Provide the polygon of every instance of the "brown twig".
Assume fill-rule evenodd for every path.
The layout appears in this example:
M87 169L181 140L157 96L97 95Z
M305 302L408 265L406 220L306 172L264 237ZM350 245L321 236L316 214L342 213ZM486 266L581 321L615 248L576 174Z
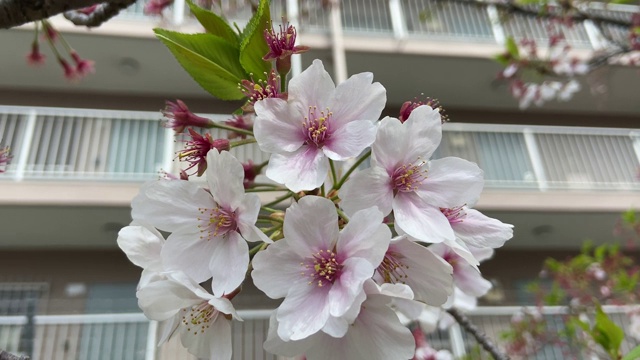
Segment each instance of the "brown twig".
M452 308L447 310L448 313L453 316L458 323L469 333L474 336L477 342L496 360L510 360L509 356L501 352L493 342L471 322L469 318L454 308Z
M76 25L91 27L98 27L103 23L119 14L120 11L125 9L136 2L136 0L119 0L115 1L110 1L101 3L89 14L74 10L64 12L64 17Z
M0 0L0 29L6 29L22 25L29 22L45 19L63 12L88 7L105 1L103 0L50 0L46 1L40 0Z
M31 359L27 356L20 356L12 354L2 350L0 350L0 360L27 360Z

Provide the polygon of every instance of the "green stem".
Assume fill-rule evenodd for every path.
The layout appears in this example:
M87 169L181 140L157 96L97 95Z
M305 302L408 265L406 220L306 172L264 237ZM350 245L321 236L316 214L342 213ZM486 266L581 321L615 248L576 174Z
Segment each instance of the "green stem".
M259 189L249 188L251 189L247 189L244 191L248 193L255 192L276 192L287 191L287 189L285 188L263 188Z
M279 76L282 78L280 79L281 85L280 83L281 89L279 90L283 93L286 92L286 84L287 86L286 80L287 76L286 74L283 76Z
M259 220L263 220L274 221L279 223L283 223L283 220L281 219L273 218L269 216L263 215L259 215L258 218Z
M36 44L38 43L39 28L40 22L36 21L35 24L35 34L33 43Z
M320 189L321 191L321 196L324 197L325 197L325 184L323 183Z
M232 148L236 147L253 143L256 143L256 139L254 138L248 138L250 139L246 139L235 141L230 143L230 148Z
M222 124L215 122L212 121L210 124L210 128L217 128L242 134L244 134L250 136L254 136L252 132L248 130L242 129L235 127Z
M338 180L333 160L329 159L330 168L332 177L333 184L336 184Z
M263 205L263 207L268 207L268 208L272 207L289 198L293 196L295 194L292 192L288 192L288 193L284 195L277 198L273 201Z
M268 166L269 160L267 160L263 162L256 166L256 170L259 172L261 172L262 168L263 169L267 164Z
M334 187L332 187L336 190L339 190L344 183L349 177L366 159L370 157L371 153L370 149L368 152L364 154L361 158L359 158L357 162L353 164L343 176L340 181L336 183L334 181Z
M337 208L336 209L336 210L338 214L344 221L348 223L349 222L349 218L348 217L341 209Z
M275 209L268 207L262 206L261 209L262 210L273 213L282 211L280 210Z
M55 45L52 38L50 37L49 32L44 29L46 31L43 31L48 42L58 61L62 61L60 60L63 59ZM43 20L43 28L44 28L44 24L46 21L47 20Z
M263 243L259 244L250 249L249 254L250 257L252 257L256 254L261 250L263 249L263 245L266 249L266 243Z
M253 183L252 187L279 187L278 185L269 183Z

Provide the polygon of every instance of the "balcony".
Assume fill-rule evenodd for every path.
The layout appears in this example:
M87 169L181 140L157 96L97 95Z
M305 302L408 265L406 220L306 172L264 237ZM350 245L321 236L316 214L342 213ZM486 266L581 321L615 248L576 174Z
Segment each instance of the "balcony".
M146 360L183 359L196 360L179 343L178 337L160 347L156 346L160 335L157 322L148 320L141 313L122 313L118 314L46 315L26 316L22 315L0 316L0 348L13 353L25 353L32 354L32 360L66 359L97 360L101 359ZM263 350L262 345L267 336L270 310L242 310L238 313L245 321L232 323L232 342L234 359L253 359L276 360L276 356L267 353ZM521 307L480 307L468 314L469 319L492 339L502 346L500 334L508 329L512 316L519 311ZM449 349L457 358L470 353L478 343L455 324L449 329L428 335L428 341L435 349ZM564 325L565 307L548 307L543 310L543 315L550 330L561 329ZM630 308L619 306L609 306L604 308L613 321L624 329L628 329L629 323L626 313ZM565 359L565 355L558 346L546 346L535 359L555 360ZM622 345L622 351L626 353L640 343L627 336Z
M157 178L161 170L177 171L179 167L173 160L182 143L173 139L173 132L161 127L161 113L122 111L8 107L0 107L0 145L11 147L14 159L0 179L7 181L68 181L73 180L107 182L140 182ZM640 183L637 178L640 167L640 131L628 129L587 128L448 123L444 127L443 142L434 157L457 156L477 163L485 172L486 188L492 190L518 189L536 191L570 191L577 190L600 191L640 191ZM242 161L251 160L258 163L269 159L254 143L248 146L232 149L232 153ZM226 115L210 115L214 120L226 120ZM214 137L223 135L214 131Z
M509 21L500 21L500 17L495 7L482 3L470 4L432 0L341 0L342 29L346 35L362 35L369 36L419 39L439 41L452 41L472 43L502 44L506 36L512 36L518 39L528 37L545 44L548 39L546 28L549 22L520 16L515 17ZM302 2L294 7L289 6L290 0L272 0L271 12L274 17L298 18L300 33L327 33L332 29L328 17L329 11L316 1ZM564 32L570 44L576 48L591 49L598 48L600 44L597 32L593 24L578 24ZM231 20L243 24L247 22L251 14L248 0L228 0L220 2L221 12ZM638 6L609 4L606 8L593 4L592 12L616 18L627 19L637 10ZM174 7L184 10L172 13L174 18L167 20L175 25L193 25L194 20L185 8L184 0L176 0ZM144 21L155 21L143 13L144 1L139 1L120 15L121 19ZM617 28L610 31L619 32Z

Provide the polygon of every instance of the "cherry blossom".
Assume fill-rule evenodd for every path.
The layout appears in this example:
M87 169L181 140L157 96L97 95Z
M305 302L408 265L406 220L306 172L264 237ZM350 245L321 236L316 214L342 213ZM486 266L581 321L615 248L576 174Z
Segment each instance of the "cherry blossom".
M182 100L176 100L176 102L166 101L165 109L162 112L163 116L168 120L162 124L164 127L174 129L175 133L180 133L184 131L187 126L208 128L212 125L212 120L193 114Z
M482 247L497 248L503 246L505 242L513 237L513 225L503 223L499 220L487 217L477 210L469 208L466 206L458 206L451 208L440 208L441 212L446 216L452 228L457 239L461 240L467 245L478 248Z
M154 320L161 321L162 328L159 344L165 343L175 332L179 333L182 344L187 348L190 353L200 358L215 360L222 360L231 359L232 354L231 337L231 322L227 317L240 320L229 299L216 297L210 294L191 279L180 272L173 272L168 274L166 278L152 282L141 287L137 292L138 304L148 318Z
M139 288L159 278L165 278L160 274L166 272L162 262L161 253L162 248L165 242L164 237L156 229L149 225L134 221L132 224L121 229L118 234L117 243L120 248L134 265L141 267L143 270L138 286Z
M254 127L255 138L261 150L272 154L266 172L268 177L295 192L317 188L325 181L329 168L329 159L343 161L357 156L375 140L376 127L374 123L379 117L386 101L386 91L380 83L372 83L374 76L370 73L356 74L336 87L320 61L316 59L311 66L289 82L288 100L273 98L266 98L255 103L256 117Z
M415 299L435 306L443 305L452 292L452 278L453 268L439 256L435 255L425 247L409 240L403 235L392 240L381 264L377 267L374 279L379 283L400 283L409 285L415 295Z
M284 238L272 244L264 251L257 254L253 260L253 271L251 275L256 286L272 299L285 298L277 310L278 336L285 341L304 339L321 330L332 333L333 327L342 325L329 321L331 317L338 318L344 316L353 305L364 300L361 296L364 282L371 277L383 259L391 238L391 233L388 227L382 223L382 214L374 207L354 213L343 230L339 232L338 219L334 204L326 198L306 196L287 209L284 221Z
M307 360L336 359L398 360L405 360L413 357L415 350L415 343L411 332L401 324L398 318L389 306L393 300L393 296L389 296L389 292L383 294L379 287L369 280L364 285L366 300L361 304L355 304L356 311L349 311L357 314L343 337L334 337L323 332L316 333L303 340L295 341L283 341L279 336L282 325L275 312L271 318L268 338L265 344L265 349L272 353L284 356L294 356L304 353ZM397 294L397 296L403 296L402 292Z
M447 239L454 240L455 235L447 218L439 209L454 207L468 202L475 203L483 187L483 173L476 164L457 158L451 157L428 161L440 142L442 134L442 124L439 112L427 106L421 106L412 111L408 119L403 123L397 119L388 117L380 122L376 139L372 146L372 167L351 176L340 191L341 205L348 214L363 208L377 206L386 216L393 210L396 228L399 233L408 235L416 240L428 242L441 242Z
M207 160L209 166L205 174L209 189L205 190L196 184L188 181L159 180L145 184L132 203L132 216L134 220L148 223L162 231L172 232L162 250L162 260L166 269L183 271L197 282L205 281L213 276L212 289L215 296L221 296L235 290L243 282L249 259L247 242L270 241L255 225L260 207L260 200L256 194L244 194L243 179L244 171L240 162L227 152L210 151Z

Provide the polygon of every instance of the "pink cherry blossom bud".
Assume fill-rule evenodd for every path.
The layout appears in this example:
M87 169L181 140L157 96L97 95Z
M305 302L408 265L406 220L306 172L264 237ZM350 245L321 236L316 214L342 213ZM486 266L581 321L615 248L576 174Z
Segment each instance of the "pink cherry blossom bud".
M243 107L244 111L253 112L253 105L258 101L267 98L277 98L286 99L287 95L281 92L280 83L280 76L273 70L271 70L270 74L267 75L267 80L259 80L256 82L252 80L241 80L240 89L248 99L247 103Z
M265 30L264 36L270 51L262 59L266 61L276 59L276 68L279 74L284 76L289 73L291 66L291 61L290 59L293 54L300 54L309 50L309 47L305 46L296 46L295 44L297 33L295 27L286 22L286 25L279 25L279 30L278 34L273 27L270 29Z
M40 52L39 48L39 44L36 40L32 44L31 51L27 56L26 58L29 65L34 66L39 66L44 64L45 60L45 56Z
M185 170L184 168L185 173L191 169L197 166L197 176L202 176L204 173L207 167L206 157L209 150L216 148L219 152L224 151L228 151L230 148L230 142L226 139L212 139L211 135L207 133L203 136L194 131L193 129L189 128L188 130L192 140L187 141L185 149L178 152L177 156L179 160L186 161L190 164Z
M233 127L245 130L252 131L253 127L253 122L249 115L233 115L233 118L226 121L225 120L225 124ZM246 138L246 134L239 133L235 132L231 132L227 135L229 139L239 138L244 139Z
M162 15L163 10L173 4L174 0L151 0L145 4L143 11L145 15Z
M64 75L66 79L70 81L74 81L78 80L78 73L77 73L75 68L70 65L65 59L59 58L58 59L59 63L62 67L64 71Z
M248 160L248 162L242 164L244 172L244 176L243 185L245 189L250 188L253 184L257 175L260 173L260 168L254 164L251 160Z
M611 289L607 286L601 286L600 289L600 293L605 297L609 297L611 294Z
M176 102L166 101L166 105L165 109L161 111L166 119L168 120L162 124L164 127L173 129L176 133L180 133L184 131L185 127L189 126L205 128L210 128L213 122L213 121L207 118L201 117L194 114L189 110L185 103L180 100L176 100Z
M440 104L438 99L427 97L422 102L416 98L412 101L408 101L402 104L399 116L399 120L403 123L407 120L412 112L418 107L423 105L427 105L433 109L439 110L441 117L443 123L449 121L449 118L444 109Z
M12 157L10 154L10 148L8 147L4 147L6 148L0 149L0 173L1 173L5 172L5 168L9 163Z
M83 77L91 73L95 73L94 61L81 58L76 51L72 50L70 54L73 60L76 65L76 72L79 77Z

